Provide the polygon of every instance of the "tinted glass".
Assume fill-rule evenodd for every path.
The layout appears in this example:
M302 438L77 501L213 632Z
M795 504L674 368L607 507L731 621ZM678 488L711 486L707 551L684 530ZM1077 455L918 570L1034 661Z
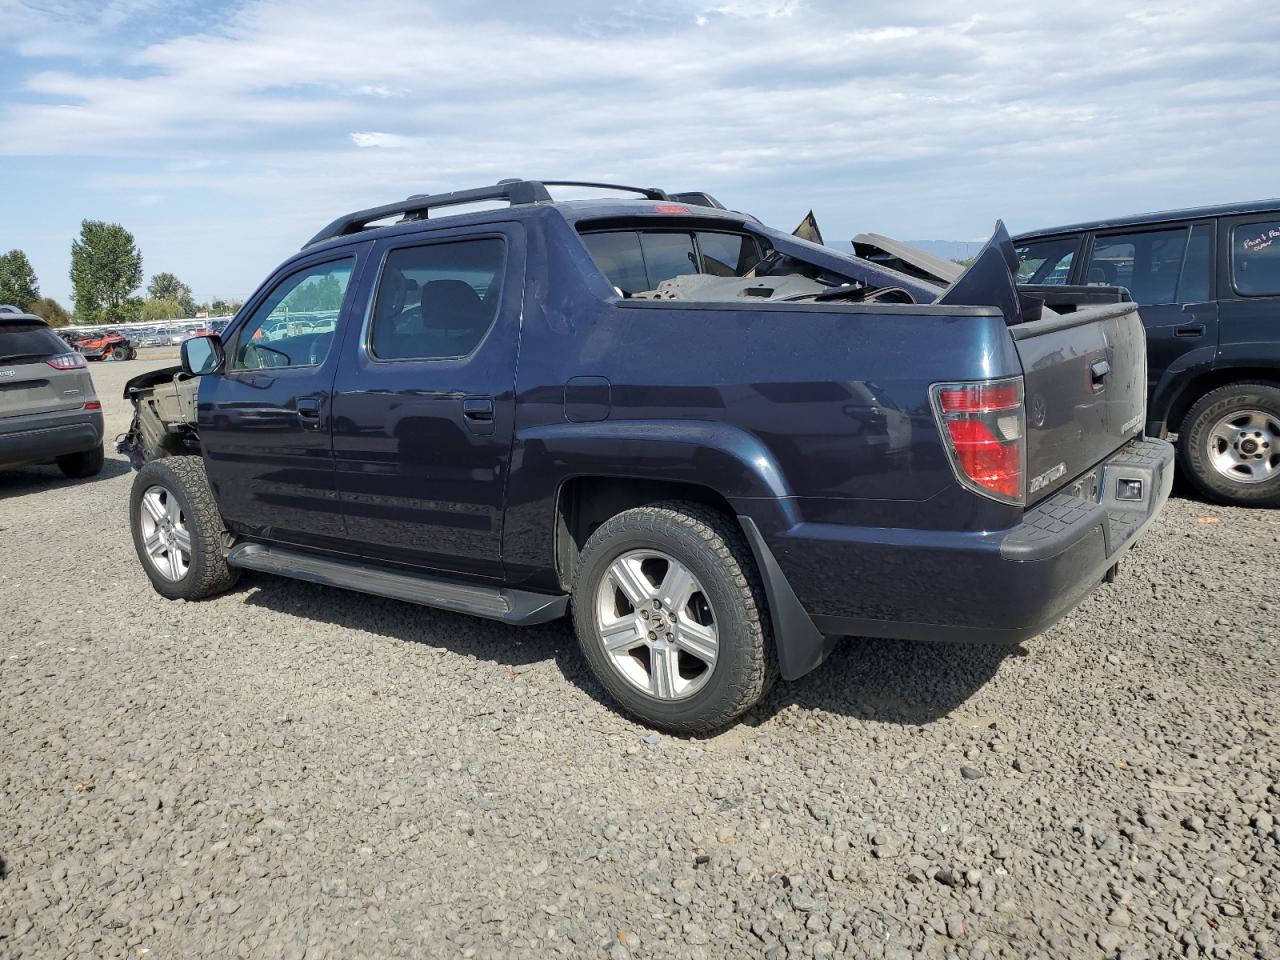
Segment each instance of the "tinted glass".
M1210 276L1212 256L1212 229L1210 224L1201 224L1193 225L1179 283L1177 301L1181 303L1199 303L1210 300Z
M630 295L649 289L639 237L635 231L586 234L582 238L594 262L614 287L622 291L624 295Z
M704 273L716 276L732 277L745 275L760 259L759 249L754 239L743 235L724 233L698 232L696 236Z
M371 353L380 360L458 358L470 354L484 338L497 315L506 246L500 237L475 240L425 245L394 250L388 255L379 286L369 341Z
M699 273L691 235L686 233L667 233L645 232L640 235L649 286L645 289L655 290L661 282L679 276Z
M1270 220L1238 225L1233 229L1232 256L1233 282L1237 291L1244 295L1280 295L1280 220Z
M12 362L22 359L38 360L70 352L67 343L48 329L44 324L32 322L16 321L0 321L0 362Z
M1019 283L1064 285L1068 282L1072 263L1080 242L1078 238L1048 240L1019 245L1016 251L1020 262L1017 279Z
M309 267L291 275L277 285L254 313L241 332L231 369L252 369L315 365L322 363L332 344L338 317L354 265L352 257Z
M1176 302L1177 289L1188 233L1187 229L1178 229L1100 237L1096 238L1086 277L1086 282L1092 285L1118 286L1127 288L1135 301L1140 304L1163 304Z

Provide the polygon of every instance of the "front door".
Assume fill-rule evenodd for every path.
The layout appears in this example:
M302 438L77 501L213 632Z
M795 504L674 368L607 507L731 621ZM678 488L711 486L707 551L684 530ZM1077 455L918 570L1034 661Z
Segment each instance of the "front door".
M1087 283L1126 287L1140 307L1140 315L1147 334L1148 388L1153 394L1167 373L1177 374L1191 366L1212 363L1218 336L1217 306L1213 299L1214 225L1210 221L1094 236L1084 278Z
M205 463L224 518L233 531L259 538L321 547L337 545L344 537L343 517L335 486L331 431L331 391L339 352L336 348L350 310L352 280L360 264L359 252L346 251L343 255L291 268L267 287L245 321L230 332L225 371L202 379L198 400L198 423Z
M334 388L334 452L349 537L369 556L450 573L496 578L502 575L501 545L505 490L514 424L514 383L523 287L524 235L519 224L498 224L480 234L443 230L385 241L374 250L381 263L373 306L353 348L344 349Z

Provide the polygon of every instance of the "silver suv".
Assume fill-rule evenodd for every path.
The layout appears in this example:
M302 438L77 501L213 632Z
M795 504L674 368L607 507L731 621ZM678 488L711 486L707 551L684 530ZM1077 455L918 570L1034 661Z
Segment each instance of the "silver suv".
M55 462L66 476L79 478L95 476L104 464L103 415L84 359L51 331L43 319L0 304L0 469L22 465Z

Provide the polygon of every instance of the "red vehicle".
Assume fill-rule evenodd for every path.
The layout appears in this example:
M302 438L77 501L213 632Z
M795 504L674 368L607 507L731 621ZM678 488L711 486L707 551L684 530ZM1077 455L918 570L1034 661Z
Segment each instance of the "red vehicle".
M73 344L76 350L89 360L97 359L128 360L136 359L137 355L136 345L117 331L105 331L100 334L87 334L75 340Z

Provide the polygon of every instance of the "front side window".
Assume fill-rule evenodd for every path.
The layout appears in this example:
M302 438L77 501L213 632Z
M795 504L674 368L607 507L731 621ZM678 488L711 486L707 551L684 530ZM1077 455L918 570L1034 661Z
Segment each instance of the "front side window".
M231 368L241 370L320 365L324 360L332 344L339 315L355 263L353 257L304 268L281 281L257 308L240 333Z
M1066 285L1068 281L1073 260L1079 246L1079 237L1065 239L1047 240L1019 245L1016 250L1019 261L1017 283L1028 284Z
M1269 220L1237 225L1232 232L1232 265L1233 283L1237 292L1247 296L1280 295L1280 220Z
M1147 305L1175 303L1177 299L1177 289L1189 230L1179 229L1096 237L1086 276L1086 282L1091 285L1126 287L1136 303Z
M437 359L462 358L471 353L486 335L497 315L505 260L505 242L499 237L399 248L388 253L380 282L370 330L369 350L377 360Z

